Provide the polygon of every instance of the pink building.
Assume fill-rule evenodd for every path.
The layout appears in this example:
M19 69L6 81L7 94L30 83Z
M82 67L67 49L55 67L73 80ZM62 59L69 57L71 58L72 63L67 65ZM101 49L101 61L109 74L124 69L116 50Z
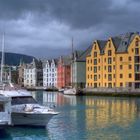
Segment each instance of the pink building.
M57 72L57 86L58 88L62 88L68 86L72 85L71 84L71 64L70 66L71 61L70 57L66 56L68 57L64 56L61 56L58 61Z

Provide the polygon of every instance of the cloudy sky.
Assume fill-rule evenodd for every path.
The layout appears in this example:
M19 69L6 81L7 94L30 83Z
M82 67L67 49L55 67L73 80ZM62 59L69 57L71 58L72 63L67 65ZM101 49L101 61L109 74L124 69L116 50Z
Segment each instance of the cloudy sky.
M0 41L4 31L6 35L5 40L6 51L11 52L20 53L34 56L38 58L50 58L57 57L60 55L69 54L71 51L71 42L72 36L74 39L74 49L85 49L96 39L105 39L111 36L122 34L126 32L132 32L140 31L140 0L0 0Z

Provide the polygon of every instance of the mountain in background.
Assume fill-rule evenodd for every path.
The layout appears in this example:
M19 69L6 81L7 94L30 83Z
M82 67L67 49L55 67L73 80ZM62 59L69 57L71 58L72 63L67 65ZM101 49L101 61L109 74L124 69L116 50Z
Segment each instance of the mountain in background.
M34 57L35 60L36 58L35 57L22 54L13 53L5 52L4 55L4 64L18 66L20 64L20 60L21 61L25 63L31 63ZM0 63L1 61L1 51L0 53Z

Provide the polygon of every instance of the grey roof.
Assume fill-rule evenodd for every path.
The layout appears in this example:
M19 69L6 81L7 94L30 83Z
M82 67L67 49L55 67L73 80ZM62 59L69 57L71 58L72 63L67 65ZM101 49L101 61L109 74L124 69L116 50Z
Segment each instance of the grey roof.
M69 56L60 56L58 62L59 63L61 63L65 66L70 65L72 60L71 57L72 56L67 55Z
M86 61L86 57L89 55L90 55L92 49L92 45L90 45L79 57L77 60L78 61Z
M101 54L104 53L104 49L107 42L108 41L102 40L97 40L98 45L99 43L100 52Z
M42 69L42 62L39 60L37 60L33 59L33 60L30 64L26 64L26 68L29 69L37 68L38 69Z
M46 60L42 60L43 65L43 69L46 65L46 63L49 63L50 66L53 60L56 66L58 63L58 59L44 59Z
M127 50L130 44L136 35L140 35L137 33L129 32L131 33L127 33L116 37L112 37L112 39L118 53L128 52L127 51Z

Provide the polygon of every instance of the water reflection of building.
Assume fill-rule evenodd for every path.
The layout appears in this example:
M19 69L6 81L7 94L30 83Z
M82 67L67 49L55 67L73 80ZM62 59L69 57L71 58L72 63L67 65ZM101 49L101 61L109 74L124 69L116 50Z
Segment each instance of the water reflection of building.
M123 127L124 126L128 126L130 122L132 122L134 121L136 116L135 115L136 109L137 107L135 103L135 100L120 100L114 99L96 98L98 99L88 98L87 96L86 101L86 106L89 106L90 108L86 110L86 125L88 129L93 128L93 126L100 127L106 127L107 125L114 124L119 125Z
M57 103L57 94L53 92L43 92L43 104L52 103Z
M61 105L65 105L67 103L70 105L76 105L77 104L76 97L77 96L65 96L62 94L61 93L47 92L44 91L43 94L43 104L53 103L54 104Z

